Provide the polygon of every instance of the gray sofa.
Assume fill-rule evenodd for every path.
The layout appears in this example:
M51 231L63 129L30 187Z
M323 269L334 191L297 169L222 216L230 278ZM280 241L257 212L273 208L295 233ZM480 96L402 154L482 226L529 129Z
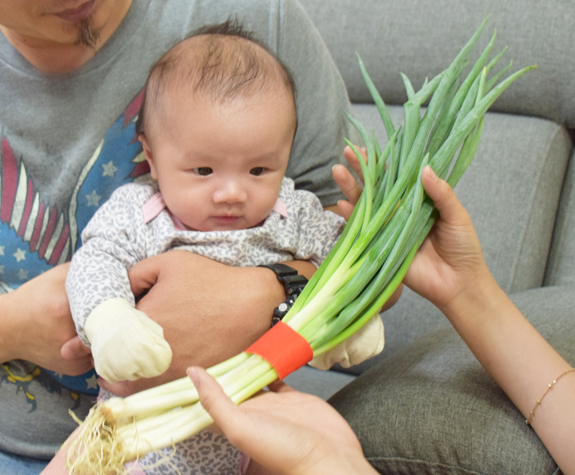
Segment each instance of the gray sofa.
M575 171L573 145L575 122L575 8L572 2L561 0L479 0L301 0L325 41L345 81L356 117L385 144L385 133L360 74L354 52L359 52L395 120L400 123L405 95L399 72L405 73L416 87L445 68L484 18L492 14L476 54L497 28L496 51L508 45L507 60L514 59L514 69L536 63L539 67L510 87L487 113L482 142L473 163L455 190L472 216L493 276L535 326L568 361L575 365ZM382 473L558 474L553 460L518 411L477 362L439 310L407 289L398 304L383 315L387 343L381 355L350 370L334 369L324 373L306 366L288 378L288 383L326 398L348 419L361 440L367 458Z

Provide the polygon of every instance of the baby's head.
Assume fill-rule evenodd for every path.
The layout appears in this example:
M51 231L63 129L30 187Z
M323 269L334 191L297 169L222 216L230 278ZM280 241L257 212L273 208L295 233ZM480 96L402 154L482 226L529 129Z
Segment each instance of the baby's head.
M137 124L137 132L150 165L152 177L157 180L168 209L188 228L203 231L244 229L258 225L267 217L276 202L287 165L297 125L294 82L289 72L275 57L233 22L204 28L171 49L153 66L146 88L145 98Z

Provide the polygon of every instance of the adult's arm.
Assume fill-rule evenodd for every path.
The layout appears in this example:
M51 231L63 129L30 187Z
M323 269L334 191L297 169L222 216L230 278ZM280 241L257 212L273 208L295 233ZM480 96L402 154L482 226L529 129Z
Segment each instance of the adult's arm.
M62 264L25 283L13 292L0 295L0 363L15 359L27 360L52 371L69 375L80 375L92 368L89 349L77 344L73 353L66 360L61 353L62 345L77 334L71 316L64 284L69 265Z
M527 419L538 401L556 378L572 368L535 329L512 302L490 274L482 254L480 244L468 214L447 183L437 178L429 167L424 170L422 178L425 189L440 212L440 218L417 254L404 280L405 284L438 307L445 315L479 361ZM575 473L575 458L572 449L575 443L575 407L572 396L575 392L575 371L567 374L545 397L545 404L537 407L530 418L532 426L564 473ZM339 204L343 215L349 215L361 191L359 183L341 166L334 170L334 177L349 201ZM346 156L352 168L361 176L356 157L346 149Z
M172 349L173 357L169 370L159 377L112 385L102 381L102 386L121 395L125 395L184 376L186 368L192 364L209 367L241 352L270 328L274 308L286 299L284 289L273 272L264 268L231 267L187 251L174 250L147 259L135 265L129 272L133 292L137 296L148 291L135 305L163 327L165 337ZM300 262L289 264L306 269L307 276L313 264Z
M449 186L426 167L422 176L424 187L440 212L440 218L415 258L405 278L406 285L436 305L445 315L482 365L491 375L527 419L538 401L556 378L572 368L534 328L497 284L485 264L478 239L469 216ZM545 395L544 402L535 409L531 418L531 425L564 473L575 473L575 455L572 449L575 444L575 405L572 398L575 393L575 371L567 374Z

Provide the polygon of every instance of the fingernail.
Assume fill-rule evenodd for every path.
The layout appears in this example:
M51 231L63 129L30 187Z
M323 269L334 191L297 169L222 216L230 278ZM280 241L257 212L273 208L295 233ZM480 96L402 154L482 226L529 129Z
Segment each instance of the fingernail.
M197 388L199 385L199 375L194 367L190 367L187 369L187 373L190 378L194 384L195 387Z
M431 167L431 166L428 165L424 168L428 169L428 173L429 173L434 182L438 182L439 180L439 178Z

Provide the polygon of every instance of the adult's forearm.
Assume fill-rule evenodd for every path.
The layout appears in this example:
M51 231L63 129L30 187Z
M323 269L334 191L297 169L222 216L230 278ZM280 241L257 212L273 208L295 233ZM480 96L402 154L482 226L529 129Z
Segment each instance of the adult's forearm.
M0 297L0 364L15 358L12 346L12 342L15 342L14 333L14 319L12 315L10 303L9 294L2 294Z
M451 303L444 312L473 353L522 413L527 418L552 381L571 367L532 326L492 278L485 278L473 291ZM575 406L571 397L575 392L575 374L568 374L545 396L544 403L537 407L531 420L531 424L558 464L565 473L575 473L575 458L572 454L572 448L575 443Z
M9 294L0 295L0 361L22 359L62 374L73 375L81 374L91 369L91 363L87 354L81 354L71 360L65 360L61 354L62 347L67 341L76 336L75 328L70 314L68 301L64 286L68 265L64 264L56 267L25 283Z
M209 367L242 352L270 328L274 308L285 300L285 291L274 273L270 269L255 267L231 267L184 250L175 250L149 258L140 262L130 269L129 273L132 289L136 295L148 290L136 306L163 327L165 337L172 349L173 355L172 363L167 372L156 378L134 381L121 387L107 388L120 395L125 395L184 376L187 367L193 365ZM315 268L311 263L298 261L289 264L310 278Z

